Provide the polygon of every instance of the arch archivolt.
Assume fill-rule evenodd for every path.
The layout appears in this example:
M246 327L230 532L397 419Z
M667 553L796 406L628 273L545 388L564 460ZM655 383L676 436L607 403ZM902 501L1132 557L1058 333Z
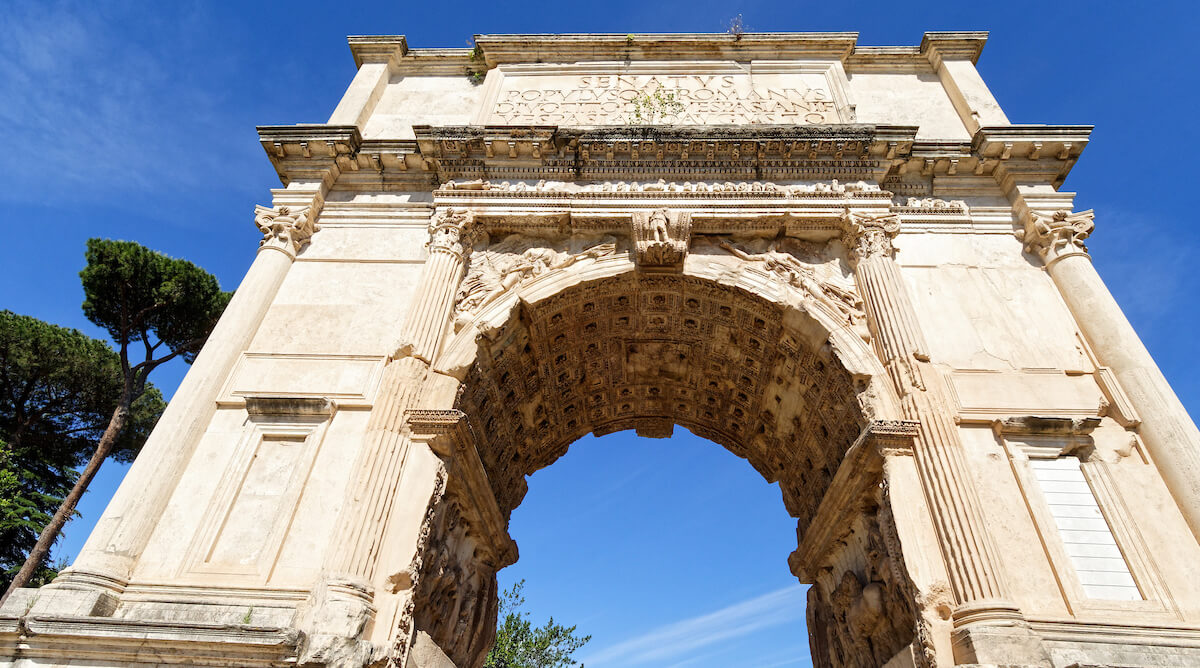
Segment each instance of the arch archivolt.
M461 237L473 244L453 299L447 336L431 366L432 376L455 384L453 408L409 418L412 433L438 433L426 440L445 463L445 489L432 500L417 559L406 574L416 612L405 623L428 634L459 665L476 665L489 641L495 572L516 560L515 546L506 532L508 518L527 492L526 477L557 460L580 436L632 429L645 436L667 437L678 424L747 460L768 482L778 482L786 509L797 521L798 548L788 560L794 573L811 584L809 630L827 665L881 665L911 642L932 651L922 636L928 630L896 533L883 489L885 449L910 455L916 424L906 421L890 377L873 350L865 311L837 231L841 214L826 210L805 224L810 233L790 234L788 217L777 216L774 224L722 228L700 215L659 208L625 217L626 229L601 216L602 224L574 226L570 216L470 214L478 226ZM450 427L429 427L433 413L441 414Z

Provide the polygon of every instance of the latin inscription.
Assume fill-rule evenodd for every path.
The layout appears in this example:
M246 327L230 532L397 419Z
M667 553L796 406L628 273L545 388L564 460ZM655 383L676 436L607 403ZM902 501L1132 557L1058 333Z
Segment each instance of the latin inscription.
M839 122L838 110L820 75L799 75L756 77L729 74L659 75L589 75L566 77L521 77L521 84L504 85L493 111L492 122L516 125L594 125L639 123L686 124L818 124ZM528 88L523 83L539 79L550 80Z

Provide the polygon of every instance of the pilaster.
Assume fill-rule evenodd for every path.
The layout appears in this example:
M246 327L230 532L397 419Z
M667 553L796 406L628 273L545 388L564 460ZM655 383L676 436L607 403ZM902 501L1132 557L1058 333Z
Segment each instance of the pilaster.
M324 619L339 616L327 608L346 604L355 610L355 616L374 618L376 595L385 587L397 594L402 588L379 568L389 549L387 540L398 500L415 496L405 485L421 485L428 481L405 482L415 448L427 453L428 443L415 443L405 415L424 404L426 388L432 384L430 366L440 349L450 318L455 296L474 240L473 215L463 209L445 208L437 212L429 224L429 252L400 336L400 345L385 369L376 403L369 418L364 447L337 523L335 546L323 568L326 580L318 588L328 590L326 583L354 582L364 593L357 602L324 590L314 594L313 635L317 637L305 647L306 657L330 656L340 651L363 652L362 628L328 632L320 627ZM386 618L393 625L396 618L410 613L395 609L395 600ZM377 642L389 633L384 627L372 636Z
M955 601L954 621L959 633L971 634L970 626L1023 627L1022 615L1008 595L994 544L986 528L980 502L968 468L942 377L929 362L926 345L894 255L893 239L901 228L896 215L850 211L846 214L843 240L847 247L858 287L865 303L876 348L900 396L904 418L921 423L913 457L929 503Z

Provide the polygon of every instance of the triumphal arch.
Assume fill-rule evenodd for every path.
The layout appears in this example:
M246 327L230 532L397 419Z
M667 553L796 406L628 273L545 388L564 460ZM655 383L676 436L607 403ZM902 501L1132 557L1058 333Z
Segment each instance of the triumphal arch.
M495 633L498 571L518 559L506 524L526 491L525 477L556 460L581 435L629 429L660 438L679 425L733 451L779 488L798 535L786 565L809 589L808 632L815 666L1200 666L1200 434L1093 268L1085 244L1097 219L1059 187L1089 141L1090 126L1013 125L974 68L985 34L928 32L917 46L861 46L853 34L478 36L473 49L409 49L401 36L349 38L358 73L326 124L260 127L261 144L284 185L252 217L264 236L256 258L220 323L74 565L49 586L12 595L0 615L0 664L26 666L154 665L479 667ZM1101 234L1121 226L1099 215Z

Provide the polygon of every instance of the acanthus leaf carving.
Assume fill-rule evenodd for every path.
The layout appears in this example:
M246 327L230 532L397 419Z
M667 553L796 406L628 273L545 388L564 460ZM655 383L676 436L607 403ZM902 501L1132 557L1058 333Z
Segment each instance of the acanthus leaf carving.
M312 217L312 208L307 206L294 209L288 206L268 207L255 205L255 223L263 236L259 247L274 247L294 256L312 236L319 228Z
M843 218L843 242L849 252L850 260L853 266L865 259L876 257L894 258L895 251L893 240L900 231L900 218L894 213L870 213L848 210Z
M429 227L430 238L428 245L431 252L448 252L464 260L470 254L474 240L476 229L473 212L464 208L443 208L438 211L431 220Z
M1033 211L1027 216L1024 229L1016 234L1024 243L1025 252L1038 254L1045 262L1051 262L1061 257L1072 254L1087 254L1087 247L1083 242L1094 230L1094 210L1073 213L1065 210L1059 210L1048 215Z

